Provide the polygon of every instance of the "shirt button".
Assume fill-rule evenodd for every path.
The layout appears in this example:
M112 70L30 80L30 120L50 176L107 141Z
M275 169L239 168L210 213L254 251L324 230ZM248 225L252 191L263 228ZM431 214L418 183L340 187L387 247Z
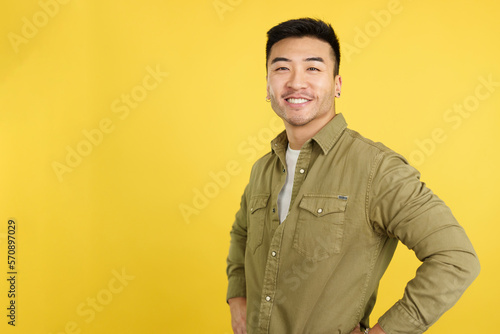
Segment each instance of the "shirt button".
M284 169L281 171L284 173L287 171Z
M304 169L300 169L299 172L302 174L304 174L305 170Z
M270 296L266 296L265 300L266 298L266 302L267 300L268 302L272 299L271 298Z
M253 208L250 208L251 213L253 210Z
M272 251L271 255L274 257L277 255L276 251Z
M275 209L274 207L272 210L272 211L274 214L276 210Z
M321 209L320 207L317 211L318 214L322 213L323 211L322 207Z

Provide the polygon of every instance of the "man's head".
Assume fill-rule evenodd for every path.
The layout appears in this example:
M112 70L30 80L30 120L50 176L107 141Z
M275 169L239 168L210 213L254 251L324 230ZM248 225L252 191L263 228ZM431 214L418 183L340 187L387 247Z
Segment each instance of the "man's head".
M338 74L339 54L338 40L330 25L325 24L324 22L310 19L300 19L284 22L273 28L268 32L269 38L267 45L267 95L271 102L271 106L278 116L284 120L287 130L299 127L308 133L314 134L335 116L335 98L340 96L341 78Z
M310 18L302 18L300 19L295 19L286 21L279 24L270 29L267 33L268 39L266 46L266 69L268 66L269 58L272 46L276 43L283 39L291 37L313 37L328 43L331 47L332 51L332 55L335 62L335 70L333 74L335 76L339 73L340 53L339 41L331 25L324 22L323 21Z

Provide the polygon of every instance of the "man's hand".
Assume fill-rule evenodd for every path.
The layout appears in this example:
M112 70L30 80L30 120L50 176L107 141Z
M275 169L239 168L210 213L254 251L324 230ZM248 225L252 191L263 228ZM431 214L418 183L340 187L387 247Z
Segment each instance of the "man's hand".
M369 334L386 334L378 324L377 323L374 327L369 330ZM360 328L360 325L358 324L355 329L350 333L353 334L363 334L363 333Z
M231 319L232 327L234 334L247 334L246 325L246 297L236 297L228 300L228 303L230 307Z

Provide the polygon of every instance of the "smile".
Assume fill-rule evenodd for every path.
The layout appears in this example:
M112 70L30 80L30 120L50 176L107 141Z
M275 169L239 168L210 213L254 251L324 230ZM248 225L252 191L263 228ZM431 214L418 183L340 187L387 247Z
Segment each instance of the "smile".
M286 101L292 104L300 104L304 103L309 102L309 100L302 98L289 98L287 99L286 100Z

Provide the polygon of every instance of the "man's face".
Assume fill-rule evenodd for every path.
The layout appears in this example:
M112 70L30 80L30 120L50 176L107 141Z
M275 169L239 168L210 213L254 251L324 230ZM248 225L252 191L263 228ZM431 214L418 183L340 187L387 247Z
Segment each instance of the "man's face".
M293 38L282 39L272 46L268 62L267 93L270 98L273 110L288 124L294 126L302 126L314 121L326 124L335 114L334 99L336 94L340 93L341 79L339 75L334 78L334 61L333 50L329 44L316 38L309 37Z

